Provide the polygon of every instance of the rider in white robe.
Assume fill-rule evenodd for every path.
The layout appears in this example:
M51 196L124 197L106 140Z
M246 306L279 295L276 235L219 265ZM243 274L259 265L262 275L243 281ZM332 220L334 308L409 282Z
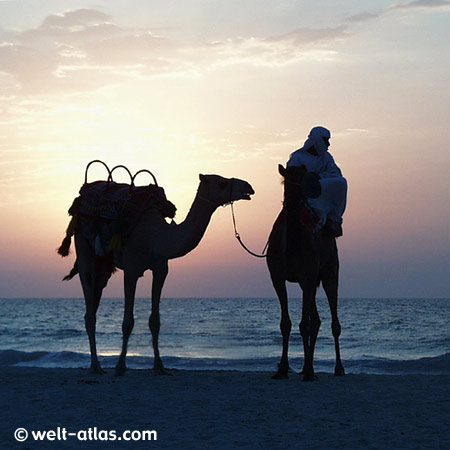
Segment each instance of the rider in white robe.
M315 127L311 131L307 139L302 147L291 154L287 165L304 165L309 172L313 172L319 177L322 190L321 195L317 198L308 200L309 204L315 211L319 217L318 229L322 228L328 221L328 227L333 235L337 237L342 235L342 217L346 207L347 189L347 182L332 156L328 151L329 143L331 136L330 131L323 127Z

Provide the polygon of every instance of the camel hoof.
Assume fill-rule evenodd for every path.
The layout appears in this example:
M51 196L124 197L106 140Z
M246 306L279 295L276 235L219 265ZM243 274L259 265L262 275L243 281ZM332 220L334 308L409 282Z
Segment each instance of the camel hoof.
M97 365L91 365L90 369L90 373L92 374L96 374L101 375L108 373L103 369L101 368L100 364L95 364Z
M278 379L276 380L283 379L288 379L288 374L285 372L278 372L271 376L271 379Z
M293 371L292 370L287 362L283 361L278 364L278 369L276 373L270 378L273 379L288 379L288 373Z
M316 375L312 374L304 374L303 379L302 381L307 382L318 381L319 379Z
M126 366L116 366L115 371L115 376L121 376L125 375L126 370Z
M155 374L165 376L173 376L173 374L169 372L163 367L154 367L153 370Z
M154 373L158 375L163 375L172 376L172 374L166 370L160 358L156 358L154 362L153 369Z
M339 366L341 367L336 367L334 372L334 376L343 376L345 375L345 371L343 367L344 366Z
M164 369L153 369L156 375L167 376L173 376L173 374Z

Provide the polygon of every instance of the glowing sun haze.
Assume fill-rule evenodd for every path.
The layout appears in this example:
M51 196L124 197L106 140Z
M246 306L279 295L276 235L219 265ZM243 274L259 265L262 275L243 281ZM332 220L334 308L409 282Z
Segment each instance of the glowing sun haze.
M286 162L290 153L301 146L312 126L323 125L332 131L330 150L349 182L348 208L344 218L344 236L338 240L341 262L341 297L449 297L450 241L449 123L450 103L450 0L389 1L220 1L194 0L155 2L53 0L47 2L2 0L0 4L0 214L0 297L81 297L79 282L61 283L61 279L73 265L74 255L62 260L55 254L68 222L67 210L84 180L84 169L90 160L101 159L111 166L124 163L133 171L149 168L178 210L176 220L182 222L194 197L200 173L212 173L249 180L256 192L251 201L235 203L239 230L248 247L261 252L281 205L282 189L276 165ZM234 238L229 207L217 210L199 247L183 259L172 261L163 296L274 297L265 263L244 253ZM115 274L104 296L122 296L121 274ZM138 296L150 294L149 276L139 285ZM91 179L105 178L100 166L90 173ZM142 174L141 184L150 181Z

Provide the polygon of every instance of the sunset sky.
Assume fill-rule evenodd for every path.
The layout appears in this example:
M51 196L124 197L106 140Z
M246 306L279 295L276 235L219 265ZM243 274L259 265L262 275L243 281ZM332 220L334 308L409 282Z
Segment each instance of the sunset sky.
M80 281L60 282L74 262L74 254L62 260L55 252L63 237L68 221L67 210L83 182L87 162L102 158L108 165L125 164L133 171L149 168L178 209L176 220L182 222L197 190L199 172L247 179L256 191L251 201L235 203L239 232L249 248L260 253L281 207L282 189L276 165L286 162L290 153L301 146L312 126L323 125L332 131L330 151L349 182L348 208L344 217L344 236L338 240L341 263L340 296L345 297L450 297L450 0L391 1L195 0L95 0L0 0L0 214L0 297L82 297ZM163 297L275 297L265 262L246 254L235 240L229 207L218 209L200 246L186 257L171 262ZM104 296L122 297L122 274L115 274ZM149 272L139 284L138 296L149 296L151 276ZM91 173L93 178L105 176L99 168Z

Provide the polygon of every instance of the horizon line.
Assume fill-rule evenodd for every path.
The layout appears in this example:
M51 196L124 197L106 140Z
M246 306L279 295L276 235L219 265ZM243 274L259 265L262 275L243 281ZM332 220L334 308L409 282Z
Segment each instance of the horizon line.
M190 297L161 297L161 300L203 300L207 299L210 300L214 299L221 300L278 300L277 296L270 296L266 297L260 296L251 297L239 296L226 296L208 297L192 296ZM338 298L341 300L450 300L450 297L433 296L427 297L410 297L398 296L388 297L390 296L376 297L370 296L366 297L358 296L343 296ZM49 297L0 297L0 300L79 300L84 301L84 297L61 297L51 296ZM124 300L124 297L102 297L102 300ZM151 298L151 296L145 297L135 297L135 300L147 300ZM323 300L327 300L326 296L320 296L315 299ZM298 298L300 296L295 296L291 299Z

